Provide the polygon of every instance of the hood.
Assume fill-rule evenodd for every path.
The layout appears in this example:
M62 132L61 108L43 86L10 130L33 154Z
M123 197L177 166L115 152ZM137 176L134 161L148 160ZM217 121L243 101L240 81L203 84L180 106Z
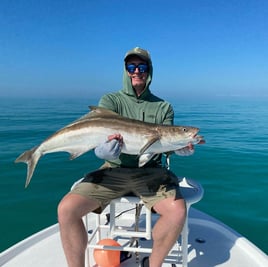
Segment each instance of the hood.
M127 52L125 56L124 61L126 61L129 56L134 55L139 57L147 62L149 66L149 71L144 92L138 97L136 95L132 87L131 80L127 73L127 72L124 64L123 81L123 90L122 88L123 93L128 94L126 95L132 96L136 98L143 99L150 93L149 86L151 84L153 73L153 68L151 59L150 55L148 51L138 47L135 48Z

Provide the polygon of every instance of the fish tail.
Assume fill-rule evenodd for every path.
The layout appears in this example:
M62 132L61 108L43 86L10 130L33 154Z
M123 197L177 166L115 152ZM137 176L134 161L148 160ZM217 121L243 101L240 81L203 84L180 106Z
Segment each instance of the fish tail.
M28 186L30 182L34 171L37 163L39 159L41 156L41 154L36 152L37 148L38 147L35 147L30 150L26 151L19 156L15 161L15 163L22 162L23 162L27 164L27 177L26 179L25 188Z

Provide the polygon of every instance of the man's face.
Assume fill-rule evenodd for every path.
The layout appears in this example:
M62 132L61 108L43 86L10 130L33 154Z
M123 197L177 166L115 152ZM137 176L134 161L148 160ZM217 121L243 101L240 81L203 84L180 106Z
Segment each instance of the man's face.
M144 88L146 84L146 81L148 76L148 72L140 72L139 68L137 66L132 74L128 70L127 72L129 77L130 77L132 84L132 85L134 88L139 87L139 88L142 87ZM126 62L126 65L132 64L136 66L140 65L138 64L143 64L147 65L147 63L138 57L134 57L130 59Z

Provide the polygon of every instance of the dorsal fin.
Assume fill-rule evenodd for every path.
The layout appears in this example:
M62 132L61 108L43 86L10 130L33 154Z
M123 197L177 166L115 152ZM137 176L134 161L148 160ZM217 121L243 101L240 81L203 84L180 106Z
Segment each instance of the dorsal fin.
M84 120L91 119L95 117L102 116L102 117L115 116L120 116L120 115L112 111L101 107L93 106L89 106L90 110L90 112L89 112L73 122L72 124L74 124L78 122L80 122Z
M92 111L88 114L91 114L91 112L93 116L98 115L115 115L119 116L119 114L115 112L101 107L95 106L89 106L89 109Z

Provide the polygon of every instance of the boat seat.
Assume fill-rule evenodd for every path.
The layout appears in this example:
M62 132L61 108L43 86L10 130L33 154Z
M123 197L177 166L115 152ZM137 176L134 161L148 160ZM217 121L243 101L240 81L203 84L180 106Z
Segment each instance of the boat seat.
M151 238L151 212L149 209L145 208L146 216L146 224L145 231L139 231L137 227L139 222L140 215L141 209L144 205L141 199L138 197L134 195L130 194L131 195L126 195L120 198L115 199L111 201L110 206L110 231L111 237L121 236L122 237L129 237L144 238L148 240L152 239ZM135 204L136 208L135 213L135 228L131 231L132 230L124 231L126 230L121 230L121 227L116 225L116 205L120 203L121 204L127 203L131 203Z
M151 224L151 210L145 208L146 212L146 224L145 231L137 231L137 225L139 222L139 216L142 203L141 199L135 196L131 195L127 195L120 198L114 199L110 204L110 233L112 238L120 236L123 237L129 237L144 238L150 241L152 229ZM178 182L180 186L181 193L186 203L186 216L185 223L183 229L181 233L182 263L182 267L187 267L188 257L188 215L191 205L198 202L202 199L203 195L203 189L201 185L197 182L191 179L181 178L183 179L178 178ZM128 230L122 229L122 226L117 226L115 221L116 215L116 205L125 203L134 203L136 206L136 213L135 226L134 230Z
M101 215L96 215L96 222L95 229L91 231L90 237L88 243L88 249L103 249L104 247L97 244L103 237L102 230L105 229L109 231L109 238L120 237L127 238L138 241L141 237L150 241L152 229L151 220L152 212L145 207L140 198L133 195L128 195L113 200L110 204L110 208L109 219L105 223L101 223ZM185 200L187 209L185 223L181 235L180 251L177 252L181 257L181 262L183 267L187 267L188 259L188 215L191 205L200 201L203 196L203 189L200 183L191 179L182 178L178 178L178 182L180 186L181 193ZM124 229L124 226L120 225L116 225L116 218L118 215L117 207L120 203L121 205L128 204L134 204L136 211L134 227L134 230ZM105 246L105 249L110 250L117 250L135 252L151 253L151 248L143 248L139 246L132 247L128 245L129 246L112 247L114 246ZM145 208L146 220L145 225L145 230L138 227L141 209L142 207ZM87 228L87 214L84 219L85 224ZM80 179L73 186L81 181Z

